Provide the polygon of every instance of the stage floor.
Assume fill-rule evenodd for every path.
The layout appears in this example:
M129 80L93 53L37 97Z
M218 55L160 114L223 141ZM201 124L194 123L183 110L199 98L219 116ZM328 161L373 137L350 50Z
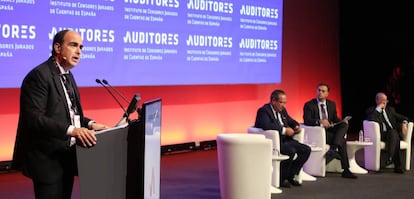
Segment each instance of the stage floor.
M283 193L279 194L273 194L271 198L293 199L299 198L334 199L361 199L374 198L378 199L387 198L410 198L414 197L414 190L412 187L414 183L414 175L412 171L409 171L404 174L396 174L389 170L385 170L381 173L358 174L358 180L341 178L339 173L328 173L326 177L320 178L313 182L305 181L301 187L282 188ZM220 199L220 194L217 159L217 151L214 149L210 150L201 150L161 156L161 186L160 193L161 199ZM25 177L19 172L0 173L0 199L34 199L31 181ZM76 178L72 199L80 199L78 181ZM357 153L357 157L361 158L362 153Z

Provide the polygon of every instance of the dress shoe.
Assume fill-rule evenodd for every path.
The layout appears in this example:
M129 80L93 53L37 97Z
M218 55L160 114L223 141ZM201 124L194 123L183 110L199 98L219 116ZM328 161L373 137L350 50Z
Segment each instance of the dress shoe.
M389 166L389 165L393 164L393 162L391 158L390 158L386 160L385 165L385 166Z
M394 173L402 174L405 172L400 168L394 168Z
M345 178L355 179L358 177L352 173L352 172L348 170L344 170L342 173L342 177Z
M291 187L288 181L284 181L280 183L280 187L286 188L290 188Z
M339 152L338 152L335 150L330 149L330 150L327 151L325 155L326 156L330 156L328 157L334 158L340 160L341 160L341 156L340 156Z
M296 186L301 186L301 185L297 180L293 179L288 179L288 181L291 185Z

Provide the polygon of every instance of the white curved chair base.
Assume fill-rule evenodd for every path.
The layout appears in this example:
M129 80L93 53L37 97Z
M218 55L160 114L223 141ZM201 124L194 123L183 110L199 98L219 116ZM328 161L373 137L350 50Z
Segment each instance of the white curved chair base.
M276 187L272 186L270 187L271 193L279 194L283 192L282 190Z
M307 173L302 169L300 173L300 176L302 177L300 177L302 181L316 181L317 179L317 178Z
M326 163L326 171L329 172L339 172L339 173L343 172L342 165L341 167L341 162L339 160L335 159L331 160L327 165Z

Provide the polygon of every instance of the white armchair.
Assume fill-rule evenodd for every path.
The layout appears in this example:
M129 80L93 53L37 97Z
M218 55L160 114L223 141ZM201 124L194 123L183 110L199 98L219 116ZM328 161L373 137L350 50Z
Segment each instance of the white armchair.
M270 185L271 181L272 144L271 140L266 139L264 135L240 133L234 133L230 134L217 134L217 141L218 163L219 171L220 189L221 199L249 199L253 198L262 199L271 199Z
M276 130L264 130L260 128L252 127L248 127L248 133L253 134L261 134L265 135L265 137L271 140L272 140L273 146L273 160L272 186L276 187L277 189L280 185L280 162L284 160L290 158L286 155L284 155L280 153L280 136L278 131ZM307 173L302 169L300 172L298 181L302 184L302 181L316 181L315 177ZM302 132L294 136L294 137L298 142L303 143L304 139L304 130L302 130ZM281 191L275 191L273 190L274 193L281 193Z
M309 145L313 148L309 158L302 168L307 173L313 176L325 177L326 171L326 161L325 154L328 150L330 146L326 144L326 138L325 129L321 127L317 126L307 126L302 124L301 126L304 130L304 143Z
M299 134L294 135L294 139L301 143L309 145L311 148L311 153L320 151L320 149L316 147L314 147L309 144L305 142L305 130L303 127L302 130ZM299 182L301 183L303 181L316 181L317 179L313 176L309 174L302 168L299 175Z
M363 125L364 136L370 138L373 143L373 145L364 148L365 164L366 169L374 171L378 171L381 167L381 150L385 150L385 143L381 141L380 130L379 122L364 120ZM411 142L413 127L413 122L409 122L408 127L407 134L403 140L400 140L400 146L401 150L405 150L405 156L401 158L405 160L405 170L410 170L411 156Z
M330 146L326 142L326 133L325 128L318 126L308 126L301 123L301 127L304 128L304 143L310 145L312 149L312 152L308 160L304 166L304 171L309 174L314 176L325 177L326 172L341 172L343 171L340 160L333 159L327 163L325 156L326 152L329 150ZM346 134L345 137L346 139Z

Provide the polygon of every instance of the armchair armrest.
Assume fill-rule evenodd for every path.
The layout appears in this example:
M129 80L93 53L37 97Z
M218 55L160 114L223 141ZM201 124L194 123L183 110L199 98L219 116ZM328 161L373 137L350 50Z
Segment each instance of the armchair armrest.
M276 130L264 130L260 128L252 127L248 127L248 133L253 134L261 134L265 136L268 139L272 140L272 149L273 155L277 155L280 154L280 143L279 132Z

